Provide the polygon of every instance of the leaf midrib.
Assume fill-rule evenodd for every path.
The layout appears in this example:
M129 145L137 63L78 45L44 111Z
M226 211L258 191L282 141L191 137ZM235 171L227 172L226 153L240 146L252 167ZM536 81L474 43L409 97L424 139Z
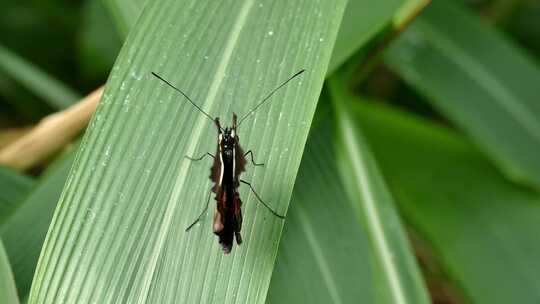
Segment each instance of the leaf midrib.
M407 302L401 286L397 268L394 262L380 219L380 214L376 204L376 199L371 191L370 178L365 175L367 171L367 165L362 152L357 148L361 145L357 141L357 137L354 131L354 127L350 118L346 113L342 113L340 123L344 138L345 148L352 165L354 174L355 181L358 186L365 212L369 228L367 231L371 235L375 245L376 250L380 253L381 263L385 271L383 272L388 281L391 293L395 303L402 304L406 304Z

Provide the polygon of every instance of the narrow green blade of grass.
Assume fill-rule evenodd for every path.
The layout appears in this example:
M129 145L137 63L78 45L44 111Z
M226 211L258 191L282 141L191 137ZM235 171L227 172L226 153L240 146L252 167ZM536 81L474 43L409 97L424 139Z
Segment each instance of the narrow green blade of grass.
M384 289L378 284L376 271L369 248L369 243L361 221L354 214L352 206L357 201L349 199L340 180L334 150L331 144L334 133L331 122L327 118L322 124L311 131L295 185L289 213L284 229L279 252L266 303L384 303L376 301L376 291Z
M62 109L67 107L81 98L78 94L51 76L42 71L36 66L15 54L0 44L0 71L6 76L15 80L37 96L41 97L48 105L55 109Z
M283 223L266 210L248 189L241 187L240 192L244 202L243 244L234 248L231 255L224 256L211 229L211 214L207 214L202 223L188 233L184 231L203 208L210 189L208 174L210 160L193 163L183 157L215 152L216 130L212 123L188 104L184 98L149 74L155 71L182 89L206 111L221 118L228 126L233 110L243 115L271 90L301 68L306 68L307 72L274 95L273 100L238 129L245 150L253 149L257 160L265 163L265 168L256 170L249 166L245 176L272 207L282 213L286 212L303 149L341 18L345 2L277 1L266 3L247 1L200 2L164 0L148 3L131 32L113 69L102 100L86 133L80 152L53 219L36 273L29 302L82 303L96 302L165 303L187 302L260 303L265 300Z
M0 228L0 235L6 246L7 253L11 262L20 297L25 298L29 292L38 258L55 208L68 175L68 173L74 158L74 150L63 156L52 164L40 178L36 185L18 205L17 209L6 221L1 223Z
M537 153L540 149L540 104L538 100L538 85L540 81L540 68L520 50L494 30L483 24L455 2L442 0L435 1L415 20L411 26L386 53L386 63L414 87L427 96L429 101L447 117L465 130L504 171L515 180L540 187L540 159Z
M348 94L334 77L329 84L329 88L337 118L337 156L343 181L350 195L362 203L354 206L355 214L364 220L367 232L372 243L373 251L386 285L387 303L429 303L429 299L412 251L407 239L406 233L403 229L392 198L364 139L361 133L354 123L354 119L348 112L350 107Z
M0 227L17 207L22 200L30 191L34 184L34 180L30 177L6 167L0 165Z
M467 298L466 302L483 304L514 303L539 303L540 267L540 244L537 229L540 222L540 195L510 182L467 140L453 132L410 115L380 106L358 103L351 110L365 133L404 215L415 231L431 245L434 252L433 256L442 266L444 271Z
M18 304L19 300L17 294L15 283L7 255L4 248L3 242L0 239L0 302L7 304Z

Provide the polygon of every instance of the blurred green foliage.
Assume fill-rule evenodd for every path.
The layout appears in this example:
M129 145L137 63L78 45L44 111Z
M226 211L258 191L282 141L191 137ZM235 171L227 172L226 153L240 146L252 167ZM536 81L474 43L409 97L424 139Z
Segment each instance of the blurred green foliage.
M122 43L108 13L100 0L74 1L53 0L49 1L28 1L6 0L1 3L0 18L0 45L49 75L49 77L60 81L80 94L85 94L105 82L109 71ZM54 109L46 103L38 96L16 81L0 67L0 118L16 124L28 123L36 120Z
M268 302L299 301L308 295L312 302L347 302L362 295L367 302L391 303L383 272L374 255L369 223L359 214L363 214L361 193L346 194L354 177L354 170L338 169L332 144L341 149L345 144L332 140L340 131L330 124L350 114L358 140L359 156L349 151L351 158L369 155L369 179L382 197L392 195L397 206L381 204L392 218L397 210L401 218L386 221L389 237L401 235L400 220L423 242L411 251L398 236L398 260L417 253L434 303L538 303L540 240L536 232L540 216L537 129L520 127L539 123L540 2L533 0L436 0L403 30L390 21L397 8L421 1L387 0L365 9L369 1L357 1L349 4L329 69L347 79L340 79L341 114L333 116L329 99L335 98L328 86L321 100L295 188L290 211L269 292ZM0 133L11 128L34 123L105 83L131 25L136 24L143 1L105 0L78 0L25 1L5 0L0 4L0 58ZM0 234L5 250L0 247L0 300L14 301L12 272L21 299L27 298L42 244L75 154L71 153L44 165L45 171L17 172L0 166ZM517 117L497 108L498 101L524 110ZM316 224L328 222L328 214L334 215L339 223L326 230ZM342 250L333 256L334 247L320 247L330 243L336 234L341 238L334 244ZM413 266L412 276L402 275L400 284L416 283ZM444 290L434 288L437 279L452 287ZM433 279L430 265L441 271ZM311 255L298 255L306 247ZM326 204L333 199L339 199L340 204ZM359 30L358 20L368 23ZM358 258L351 264L346 257Z

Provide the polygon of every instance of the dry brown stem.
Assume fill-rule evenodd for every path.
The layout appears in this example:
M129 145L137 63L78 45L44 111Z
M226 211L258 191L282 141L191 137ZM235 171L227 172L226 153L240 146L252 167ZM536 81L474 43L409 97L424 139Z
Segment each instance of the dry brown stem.
M59 150L74 139L88 123L98 103L104 88L99 88L74 105L62 111L50 115L41 120L32 130L7 146L0 150L0 164L5 165L20 170L25 170L32 167L46 159Z

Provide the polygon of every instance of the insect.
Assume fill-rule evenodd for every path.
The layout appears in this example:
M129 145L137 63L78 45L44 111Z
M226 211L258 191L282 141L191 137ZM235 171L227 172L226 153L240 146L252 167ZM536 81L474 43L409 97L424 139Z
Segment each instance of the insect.
M219 117L213 118L188 97L185 93L157 74L152 72L154 76L181 94L199 111L214 123L218 131L217 146L215 155L208 152L197 158L185 156L192 161L198 161L210 156L214 161L210 171L210 178L214 184L210 192L215 193L216 206L213 216L213 232L218 236L220 244L224 253L229 254L232 250L234 238L239 246L242 242L241 231L242 222L241 201L238 189L241 183L247 185L254 194L258 201L276 217L284 219L284 217L276 212L266 203L261 198L249 182L240 179L240 175L245 171L246 158L249 154L253 166L263 166L263 164L256 163L252 151L244 152L240 145L237 131L240 125L260 107L270 99L274 93L306 70L302 69L274 89L254 107L238 120L234 112L231 127L221 128ZM187 227L186 231L190 230L195 224L199 222L207 210L211 195L209 195L206 205L195 221Z

